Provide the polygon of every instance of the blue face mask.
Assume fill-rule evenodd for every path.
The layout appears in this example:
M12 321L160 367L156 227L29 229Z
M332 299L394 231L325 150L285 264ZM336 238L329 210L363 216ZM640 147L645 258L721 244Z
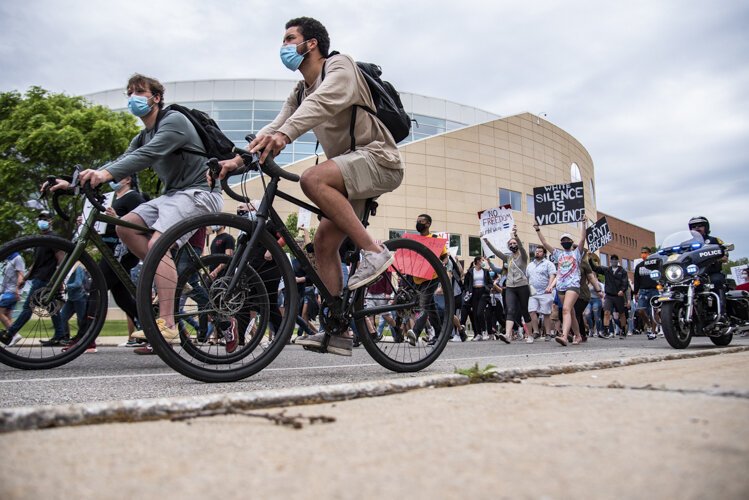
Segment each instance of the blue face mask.
M49 221L43 220L38 220L37 223L38 228L42 231L46 231L49 230L50 225Z
M301 43L297 45L291 44L281 46L280 51L280 57L284 65L291 71L296 71L299 67L304 59L304 57L309 51L309 50L303 54L297 53L297 48Z
M142 117L148 114L151 110L152 106L148 106L148 98L144 96L131 95L128 100L128 109L134 116L138 117Z
M115 191L119 190L121 188L121 184L118 182L114 182L110 181L109 184L110 188Z
M494 271L490 271L489 273L491 278L494 278L496 273Z

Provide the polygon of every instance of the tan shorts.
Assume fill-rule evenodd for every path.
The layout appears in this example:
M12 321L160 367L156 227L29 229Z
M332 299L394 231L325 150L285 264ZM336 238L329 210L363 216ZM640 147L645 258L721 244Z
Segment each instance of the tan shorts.
M342 174L349 199L357 216L362 217L365 203L367 198L374 198L394 190L401 184L403 177L403 169L396 169L383 167L377 164L368 151L362 150L357 150L332 159L339 168Z

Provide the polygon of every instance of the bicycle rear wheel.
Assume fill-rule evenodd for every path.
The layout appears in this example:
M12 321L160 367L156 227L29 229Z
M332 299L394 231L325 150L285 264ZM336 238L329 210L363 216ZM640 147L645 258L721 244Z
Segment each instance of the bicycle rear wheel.
M185 376L204 382L231 382L248 377L263 369L278 355L291 335L294 323L293 315L281 315L278 307L280 295L285 306L296 310L298 300L293 272L288 259L271 234L265 231L259 235L257 246L251 253L247 265L232 272L239 275L239 283L230 296L225 293L233 275L226 273L226 268L213 279L208 275L219 264L229 265L233 258L222 254L201 256L202 249L185 242L198 230L207 226L224 226L227 233L236 238L235 256L243 255L256 226L248 219L227 214L210 214L181 222L164 233L151 248L142 268L137 293L139 317L145 333L155 352L171 367ZM174 321L180 336L170 341L162 336L155 321L161 316L159 309L162 303L170 304L172 296ZM154 298L151 293L161 282L160 297ZM234 349L229 332L238 340ZM154 300L160 305L154 308Z
M395 256L395 263L380 279L357 291L354 306L354 313L361 343L372 357L384 367L397 372L414 372L424 369L436 360L445 348L452 330L452 318L454 314L454 302L451 284L444 266L431 250L415 240L395 239L384 243ZM387 325L379 331L379 320L384 315ZM387 311L371 312L373 308L388 306ZM414 333L409 343L409 329Z
M81 265L90 277L90 288L84 295L86 313L82 323L78 323L72 305L66 307L65 284L67 276L59 290L51 291L49 280L60 265L69 260L75 246L72 242L56 236L43 235L18 238L0 247L0 276L4 276L9 265L8 259L17 253L23 261L27 270L36 262L36 270L44 270L29 282L29 287L14 306L15 318L12 328L16 329L20 339L7 345L0 341L0 362L15 368L31 370L54 368L70 362L84 352L91 342L95 340L102 328L107 312L107 289L104 277L96 263L89 254L83 252L70 269ZM72 337L72 343L63 346L59 341L61 336ZM67 314L72 313L68 318L62 318L61 314Z

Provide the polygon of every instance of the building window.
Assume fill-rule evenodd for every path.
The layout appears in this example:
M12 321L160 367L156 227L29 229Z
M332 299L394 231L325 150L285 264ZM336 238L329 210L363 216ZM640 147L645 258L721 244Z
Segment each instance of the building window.
M600 257L601 266L608 266L608 255L604 253L602 253L601 252Z
M526 209L529 214L533 214L535 213L535 209L533 195L529 194L526 194Z
M512 210L521 211L522 209L521 193L519 192L509 190L500 188L499 193L499 203L500 207L510 205Z
M581 175L580 170L577 164L573 162L570 167L571 181L572 182L579 182L583 179Z
M479 237L469 236L469 256L473 257L482 255L481 240Z
M462 254L461 247L461 235L457 234L450 234L449 237L449 246L450 248L457 247L457 250L456 255L459 256Z

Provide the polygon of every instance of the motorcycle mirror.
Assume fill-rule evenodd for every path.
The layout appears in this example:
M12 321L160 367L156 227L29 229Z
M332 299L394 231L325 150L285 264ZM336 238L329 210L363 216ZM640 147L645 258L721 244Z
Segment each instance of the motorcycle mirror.
M727 244L729 245L725 245L725 251L729 252L734 250L735 246L734 244Z

